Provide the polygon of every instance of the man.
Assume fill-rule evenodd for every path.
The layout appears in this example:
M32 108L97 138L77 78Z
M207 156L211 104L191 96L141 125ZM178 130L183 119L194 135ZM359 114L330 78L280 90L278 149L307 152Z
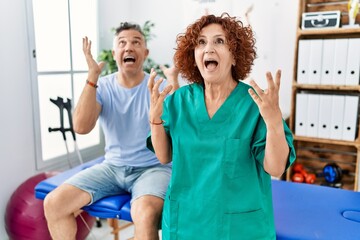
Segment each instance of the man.
M105 137L105 158L104 162L83 171L69 179L46 197L44 204L45 214L52 238L56 240L74 240L76 235L76 224L75 217L83 206L90 204L106 196L127 192L132 193L131 206L131 214L135 228L135 239L141 240L150 239L159 239L158 230L165 194L171 173L171 166L161 164L153 153L146 148L146 138L150 131L148 114L150 103L150 95L147 88L149 74L144 72L142 68L145 60L149 53L146 44L145 38L139 25L124 22L116 30L113 46L113 55L118 67L119 71L99 79L104 63L97 63L93 58L91 52L91 43L86 36L83 40L83 49L89 69L87 80L73 115L74 130L80 134L87 134L94 128L98 117ZM164 72L171 84L162 83L162 88L178 88L177 72L176 68L164 68Z

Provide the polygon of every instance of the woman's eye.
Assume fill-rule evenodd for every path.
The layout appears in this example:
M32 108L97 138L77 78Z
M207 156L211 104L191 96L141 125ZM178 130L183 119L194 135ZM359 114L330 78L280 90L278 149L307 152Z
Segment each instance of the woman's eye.
M199 41L198 39L198 44L201 45L207 44L205 42L205 40L201 39Z
M216 39L215 43L218 44L224 44L225 43L224 39L219 38L217 39Z

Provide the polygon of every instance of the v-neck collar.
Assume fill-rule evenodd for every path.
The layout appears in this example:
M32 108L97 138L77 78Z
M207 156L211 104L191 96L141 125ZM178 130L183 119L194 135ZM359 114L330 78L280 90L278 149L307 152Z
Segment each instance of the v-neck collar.
M197 91L196 89L195 93L195 104L196 112L199 123L203 124L208 122L221 123L226 121L230 115L234 102L235 104L237 94L239 87L239 82L237 85L230 94L220 107L218 109L215 113L212 118L210 118L206 108L204 90L204 85L200 84L196 84Z

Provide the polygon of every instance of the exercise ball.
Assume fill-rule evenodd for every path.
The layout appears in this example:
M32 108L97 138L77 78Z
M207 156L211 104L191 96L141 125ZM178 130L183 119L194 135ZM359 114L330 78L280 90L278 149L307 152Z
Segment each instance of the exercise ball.
M5 214L5 228L10 240L51 240L50 234L48 230L47 223L44 215L43 204L43 200L36 199L34 194L34 189L37 184L42 181L57 174L56 172L46 172L35 175L24 182L17 188L8 201ZM84 240L89 233L89 231L80 217L78 215L77 222L78 230L76 238L78 240ZM85 211L81 215L87 224L91 229L95 222L95 218L90 216Z

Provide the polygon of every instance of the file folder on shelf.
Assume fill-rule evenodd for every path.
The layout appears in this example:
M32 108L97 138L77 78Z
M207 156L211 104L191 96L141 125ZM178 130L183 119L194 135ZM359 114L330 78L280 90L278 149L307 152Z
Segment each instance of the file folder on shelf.
M344 114L345 96L341 95L333 95L332 98L332 107L331 120L331 124L330 139L334 139L341 140L342 138L343 120Z
M321 94L319 100L319 114L318 133L318 137L321 138L330 138L331 115L332 107L332 95Z
M333 74L334 68L334 59L335 39L324 39L323 42L322 60L321 75L321 84L324 85L331 85L332 83Z
M308 94L308 98L307 117L307 127L306 136L311 137L318 137L319 109L319 101L320 95L316 94Z
M296 96L296 111L295 130L295 134L299 136L306 136L307 122L307 104L308 98L307 94L303 93L297 93Z
M354 38L348 40L348 48L347 61L347 65L346 76L345 85L357 85L359 84L359 80L360 74L359 75L360 69L360 38Z
M306 84L308 83L308 79L309 73L308 74L309 68L310 52L311 44L311 40L299 40L298 51L298 57L297 76L297 82L300 84Z
M336 39L335 42L335 51L334 62L333 79L332 84L335 85L345 85L346 71L347 63L348 43L348 39Z
M356 133L358 116L358 109L359 97L357 96L345 96L345 102L344 106L345 106L344 110L343 121L342 140L354 141L356 137Z
M321 73L322 61L323 39L313 39L315 40L311 40L310 55L308 70L308 83L311 84L320 84Z

